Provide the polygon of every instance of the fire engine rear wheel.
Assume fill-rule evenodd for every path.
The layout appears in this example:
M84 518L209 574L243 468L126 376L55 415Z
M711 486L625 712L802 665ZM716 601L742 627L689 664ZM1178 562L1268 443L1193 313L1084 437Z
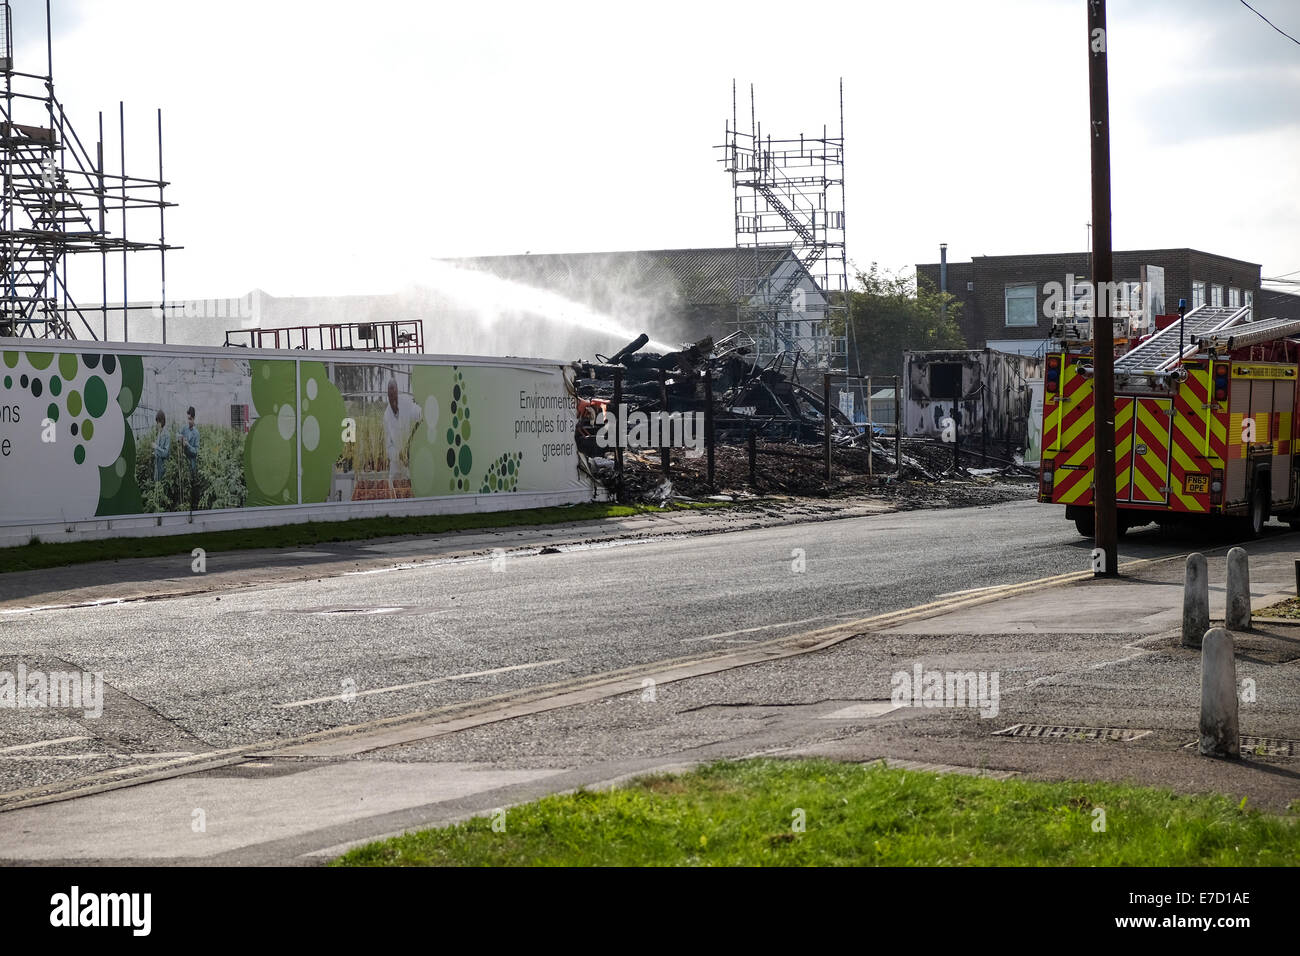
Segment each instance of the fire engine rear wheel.
M1248 529L1251 537L1257 538L1262 535L1263 529L1269 518L1269 490L1267 484L1261 482L1257 482L1252 495L1248 518Z
M1091 508L1081 508L1076 511L1074 518L1074 522L1077 530L1081 536L1090 538L1095 536L1095 511Z

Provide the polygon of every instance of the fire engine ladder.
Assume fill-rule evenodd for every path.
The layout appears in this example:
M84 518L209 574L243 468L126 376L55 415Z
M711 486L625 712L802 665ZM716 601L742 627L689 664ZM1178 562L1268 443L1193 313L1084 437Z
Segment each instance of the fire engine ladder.
M1300 321L1286 318L1272 318L1244 324L1228 329L1226 334L1210 334L1201 336L1197 343L1203 348L1212 348L1221 354L1245 347L1300 334Z
M1179 363L1182 358L1198 349L1200 339L1237 325L1246 319L1250 312L1249 307L1231 308L1201 306L1186 314L1183 319L1173 322L1130 351L1115 360L1114 373L1138 373L1169 370ZM1179 349L1180 337L1183 347Z

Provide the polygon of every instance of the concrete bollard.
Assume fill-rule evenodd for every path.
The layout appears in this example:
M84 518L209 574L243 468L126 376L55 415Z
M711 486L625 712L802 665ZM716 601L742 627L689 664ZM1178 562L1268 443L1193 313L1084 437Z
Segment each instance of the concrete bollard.
M1240 758L1240 748L1237 689L1235 671L1234 646L1232 635L1225 628L1212 628L1204 634L1202 656L1200 732L1199 751L1202 755L1218 757Z
M1194 553L1189 555L1186 561L1182 630L1182 645L1188 647L1200 647L1203 636L1209 627L1209 596L1207 562L1204 554Z
M1225 626L1232 630L1249 630L1251 626L1251 599L1247 552L1239 547L1234 547L1227 553L1227 580Z

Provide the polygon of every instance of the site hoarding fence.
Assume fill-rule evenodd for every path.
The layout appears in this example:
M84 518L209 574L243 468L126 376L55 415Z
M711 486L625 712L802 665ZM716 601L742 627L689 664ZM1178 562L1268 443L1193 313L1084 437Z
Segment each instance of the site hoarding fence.
M576 408L571 369L559 362L483 358L185 348L134 344L10 341L0 340L0 529L89 524L103 531L142 526L141 518L231 527L277 523L276 511L292 510L322 520L386 513L435 513L441 510L490 510L592 499L593 487L580 468L575 440Z

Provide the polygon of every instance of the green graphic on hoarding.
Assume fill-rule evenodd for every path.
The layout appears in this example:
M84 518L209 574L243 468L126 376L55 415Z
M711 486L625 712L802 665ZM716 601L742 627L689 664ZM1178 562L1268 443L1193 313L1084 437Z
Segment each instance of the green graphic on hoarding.
M53 352L29 352L5 351L2 364L13 372L2 379L5 392L22 392L21 396L6 396L6 401L23 402L29 394L45 418L31 423L42 431L42 443L53 446L60 467L98 469L95 516L140 513L140 496L134 481L125 479L134 473L136 449L126 421L138 398L143 372L140 357L89 353L59 353L57 364ZM122 437L119 443L116 426L107 428L105 415L122 414ZM112 454L115 446L118 453L107 466L99 464ZM105 434L96 445L97 427L103 425ZM102 443L110 441L114 443L105 449Z
M251 506L280 505L297 502L297 412L295 403L296 369L294 361L250 360L251 390L256 417L245 440L244 464L247 487L247 504Z
M453 365L454 378L448 411L451 416L449 426L446 432L446 461L452 473L448 488L453 491L463 491L469 487L473 458L468 439L470 432L469 418L470 414L468 389L462 371Z
M518 485L522 452L509 452L504 454L492 463L489 467L480 488L480 493L490 493L515 491Z
M349 503L470 495L583 492L572 444L573 414L563 375L544 368L438 364L379 356L314 362L295 358L252 358L245 352L194 354L181 350L155 350L135 355L55 350L44 352L0 349L0 479L10 491L0 499L0 525L35 521L64 524L103 516L179 514L302 504Z
M462 493L483 493L517 490L522 457L520 452L506 452L474 477L476 458L472 441L473 430L470 370L454 366L416 366L411 373L412 397L421 410L423 418L410 443L410 467L413 496L423 497Z
M303 503L322 502L329 500L333 479L335 463L343 449L342 432L343 420L346 416L343 399L336 385L330 381L325 364L318 362L301 362L300 369L301 392L300 396L302 425L301 442L303 453L302 497Z
M127 478L136 474L136 448L133 433L129 424L131 414L137 406L143 385L143 363L140 356L124 355L117 357L121 375L116 401L123 418L123 439L120 453L115 463L100 468L100 499L96 512L97 516L137 514L143 510L140 492L137 482ZM60 373L70 381L76 374L77 354L64 352L59 358ZM105 368L112 356L104 356Z
M412 495L416 497L426 497L444 494L450 480L451 490L455 490L455 481L441 451L447 441L454 441L454 437L447 437L448 429L441 427L440 415L443 408L449 408L453 389L455 369L445 366L418 366L412 369L410 379L413 400L422 412L422 420L411 439L409 447L409 460Z

